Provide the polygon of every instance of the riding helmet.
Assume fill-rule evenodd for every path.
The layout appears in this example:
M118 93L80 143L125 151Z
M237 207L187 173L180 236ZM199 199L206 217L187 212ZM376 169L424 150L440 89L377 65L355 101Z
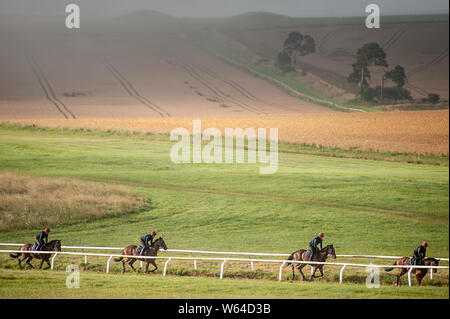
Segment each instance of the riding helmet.
M324 233L321 232L317 235L321 238L325 237L324 236Z
M423 248L424 247L428 247L428 243L426 241L422 243Z
M50 231L50 229L48 227L44 229L44 232L49 233Z

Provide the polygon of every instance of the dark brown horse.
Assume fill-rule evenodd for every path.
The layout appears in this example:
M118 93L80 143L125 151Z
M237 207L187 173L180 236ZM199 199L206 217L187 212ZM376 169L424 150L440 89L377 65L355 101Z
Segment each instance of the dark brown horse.
M30 262L33 258L40 259L39 269L41 269L44 262L48 264L47 270L51 267L49 260L52 254L47 253L45 254L41 254L37 251L29 252L24 251L31 251L33 244L28 243L23 245L20 249L23 253L10 254L10 257L14 258L18 258L18 261L20 269L23 269L21 262L26 259L26 263L32 268L34 269L34 266ZM52 240L42 246L42 251L53 251L56 249L59 253L61 250L61 240Z
M146 263L145 273L153 272L157 270L158 268L156 264L156 260L149 258L140 258L124 257L114 258L114 262L118 262L122 261L123 269L123 273L125 273L125 264L129 264L132 269L136 272L136 270L133 265L137 260L142 261ZM154 242L145 252L144 256L156 256L160 248L167 250L167 247L162 237L154 241ZM123 250L122 255L137 256L141 256L137 251L138 246L134 245L129 245ZM148 268L150 263L155 267L153 270L149 271Z
M313 257L315 258L311 261L325 262L329 254L336 260L336 255L335 250L332 244L323 248L318 255ZM288 260L301 261L310 261L307 255L307 250L302 249L293 253L289 256ZM310 280L313 280L313 278L323 277L323 264L309 264L312 269ZM302 270L308 263L287 263L286 266L291 265L292 269L292 281L295 277L295 270L296 266L305 281L306 278ZM319 270L322 276L315 276L315 272Z
M417 281L418 285L421 285L422 280L426 275L428 272L428 268L415 268L417 269L413 269L412 273L414 273ZM408 272L410 268L399 268L395 284L395 285L400 287L401 283L400 277L401 277ZM409 264L410 257L403 257L399 259L392 265L396 266L401 265L403 266L407 266L411 264ZM425 258L424 261L424 265L427 266L438 266L439 264L439 260L434 258ZM391 268L387 268L384 270L388 272L392 270L397 267L393 267ZM432 269L433 273L437 273L437 269Z

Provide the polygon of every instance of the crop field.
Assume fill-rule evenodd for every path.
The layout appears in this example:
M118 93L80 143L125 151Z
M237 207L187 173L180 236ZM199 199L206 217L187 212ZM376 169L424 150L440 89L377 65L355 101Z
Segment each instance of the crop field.
M214 127L220 129L223 133L225 128L278 128L280 140L285 142L370 151L385 152L431 154L448 156L449 144L449 110L430 111L389 112L377 113L343 113L281 116L227 117L219 118L201 118L203 129ZM168 133L173 129L179 127L187 128L192 133L192 118L172 118L163 120L157 119L114 119L46 120L13 120L8 122L42 127L57 128L82 128L136 132Z
M0 127L0 171L47 177L66 177L110 185L120 185L145 197L149 204L145 209L91 219L87 221L65 221L52 228L51 238L61 240L63 245L102 246L120 247L136 243L142 233L156 229L171 249L187 249L289 253L305 246L318 229L328 234L324 243L333 243L338 254L410 255L419 242L426 239L430 245L428 256L448 257L448 166L379 161L284 153L279 154L279 169L276 175L258 175L258 164L173 164L168 157L173 143L156 136L123 136L100 131L41 130L34 128ZM92 259L87 266L82 266L80 291L63 288L65 283L64 269L68 263L81 263L81 258L61 258L55 262L58 271L16 270L16 261L3 254L0 258L0 294L2 298L23 297L40 297L44 278L49 280L45 289L48 297L95 297L102 298L121 297L170 298L197 297L243 297L298 298L319 296L329 298L448 298L448 271L440 271L432 282L427 278L422 287L393 287L394 274L382 272L380 289L365 288L365 270L347 270L343 284L338 284L336 268L325 267L325 277L314 282L288 281L290 270L285 270L282 283L276 281L276 266L258 265L253 276L248 265L229 264L223 280L217 278L219 265L200 264L197 273L189 263L174 263L169 267L169 277L162 277L160 270L153 274L120 274L119 264L113 264L111 274L104 274L105 259ZM32 227L0 231L0 242L30 242L41 227Z

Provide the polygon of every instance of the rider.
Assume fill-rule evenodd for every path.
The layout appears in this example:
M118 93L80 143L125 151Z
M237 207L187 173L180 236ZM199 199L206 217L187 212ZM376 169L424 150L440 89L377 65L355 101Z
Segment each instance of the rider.
M324 233L320 232L317 236L310 241L309 246L310 249L312 253L311 252L310 260L313 260L314 256L318 255L321 250L323 249L322 246L322 242L324 237ZM316 246L320 245L320 249Z
M43 231L37 234L35 238L35 241L37 245L37 251L39 251L42 249L43 245L47 243L48 241L48 234L50 231L50 230L47 226Z
M157 232L153 231L149 234L143 235L140 239L140 246L144 248L141 251L141 256L143 256L146 250L152 245L153 245L153 240L156 235L156 233ZM148 243L150 240L150 246Z
M427 242L423 242L421 245L416 248L415 249L413 253L412 264L415 265L419 265L423 264L424 258L425 260L426 248L428 247L428 243Z

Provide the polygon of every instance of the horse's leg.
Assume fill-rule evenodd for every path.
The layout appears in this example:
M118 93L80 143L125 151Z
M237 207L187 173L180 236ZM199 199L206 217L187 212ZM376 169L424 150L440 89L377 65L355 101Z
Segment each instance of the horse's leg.
M318 268L321 274L320 276L316 276L316 278L323 277L324 276L323 269L323 265L320 265Z
M302 265L298 267L298 269L301 274L304 281L306 280L306 278L303 272L302 273L302 269L307 265L305 264L300 264Z
M18 258L18 262L20 270L21 269L23 269L22 264L21 266L21 262L26 258L24 256L26 255L22 254L22 256Z
M148 263L151 263L155 268L152 270L148 272L153 272L157 270L158 268L155 261L153 260L152 260Z
M41 258L40 261L39 269L41 269L44 261L45 260Z
M125 260L122 260L123 269L123 273L125 273L125 262L126 264Z
M404 275L406 271L405 270L404 268L400 268L399 271L398 275L397 276L396 286L400 286L401 285L401 281L400 277Z
M292 280L294 280L295 276L295 265L293 264L291 265L292 269Z
M315 279L315 272L317 271L318 267L316 266L312 266L313 271L310 278L311 282L313 279L314 277Z
M29 256L26 261L26 262L32 269L36 268L31 264L31 260L34 258L31 256Z
M421 285L421 282L424 276L423 277L422 272L418 271L416 274L416 280L419 286Z
M136 261L138 259L134 259L132 260L131 260L129 264L131 268L132 268L135 273L136 271L136 270L133 265Z
M50 265L49 259L46 259L45 261L47 264L49 266L44 269L47 270L51 268L51 263Z

